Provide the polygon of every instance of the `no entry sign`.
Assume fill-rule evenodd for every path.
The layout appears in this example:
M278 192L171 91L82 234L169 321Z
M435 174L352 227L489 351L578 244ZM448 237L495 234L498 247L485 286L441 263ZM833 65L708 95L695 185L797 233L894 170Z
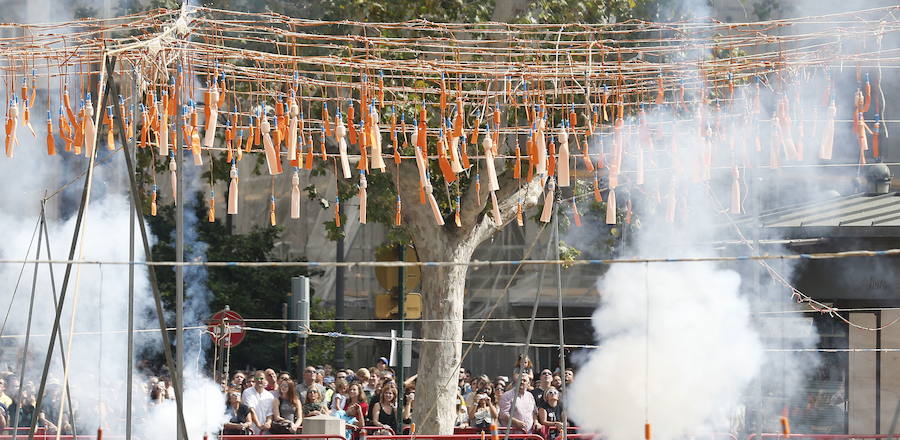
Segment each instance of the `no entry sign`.
M212 336L214 342L224 347L233 347L239 344L245 336L244 323L243 319L240 314L231 310L227 309L218 312L213 315L208 322L208 328Z

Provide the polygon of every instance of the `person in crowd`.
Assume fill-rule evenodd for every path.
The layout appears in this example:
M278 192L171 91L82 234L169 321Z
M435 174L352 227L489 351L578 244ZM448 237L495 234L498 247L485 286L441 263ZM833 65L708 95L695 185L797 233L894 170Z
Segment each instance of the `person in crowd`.
M348 416L356 418L359 426L365 426L366 417L368 413L368 405L367 398L363 390L363 386L358 382L354 382L348 386L348 398L345 407L345 411Z
M244 388L244 383L246 378L246 374L243 371L239 370L233 374L231 382L231 387L236 388L240 388L242 392Z
M277 381L280 386L280 383L285 381L292 380L290 373L282 371L278 375Z
M375 391L372 395L369 401L369 407L374 409L375 404L378 403L381 398L381 394L386 387L393 386L393 382L379 382L379 387L375 389Z
M554 388L559 389L561 388L562 384L562 380L559 374L554 374L552 378L551 384Z
M388 369L389 364L388 359L384 357L381 357L376 360L375 369L379 370L379 372L382 372Z
M330 408L332 412L345 411L348 397L348 390L349 386L346 380L342 378L337 378L334 384L334 389L332 397L330 401Z
M306 397L306 401L303 405L303 417L310 417L327 414L327 409L322 399L324 398L323 394L318 387L312 387L307 392Z
M535 399L537 405L539 406L543 400L544 393L549 389L552 385L553 374L550 369L545 368L541 370L539 375L539 379L535 387L531 391Z
M477 377L476 377L471 385L472 392L468 394L463 396L465 400L465 404L471 413L471 408L475 408L475 396L477 393L484 392L489 385L490 387L490 381L486 375L482 375Z
M415 388L405 388L405 392L404 396L402 416L402 422L404 426L403 431L405 432L411 426L412 422L411 416L415 399Z
M509 423L511 427L529 433L542 428L533 417L536 409L536 404L533 395L527 391L531 381L525 373L520 376L519 386L504 393L501 397L499 407L499 418L501 425L505 426ZM514 409L512 406L514 396L516 401Z
M316 370L317 374L316 379L316 383L324 387L325 385L325 380L324 369L320 367Z
M469 428L468 418L469 414L465 400L465 399L461 394L457 394L456 401L456 418L454 428Z
M265 373L261 370L257 370L253 375L253 387L243 390L241 402L251 409L251 416L254 422L250 429L254 435L259 435L263 433L267 433L271 427L273 402L275 399L272 393L265 389L266 381Z
M336 375L334 373L333 366L330 364L325 364L322 369L323 371L323 376L325 380L328 380L328 378L331 378L330 382L332 382L336 379Z
M223 395L227 394L228 390L230 389L228 377L224 375L223 375L219 378L219 382L220 390ZM146 389L146 384L144 384L144 388Z
M8 409L12 405L13 399L8 395L6 393L7 378L0 378L0 405L2 405L4 409Z
M222 435L238 435L249 434L252 423L251 418L251 411L249 407L241 402L241 392L239 387L228 390L225 412L226 421L223 426Z
M397 424L397 410L396 406L397 394L397 388L386 384L382 389L379 396L379 400L373 405L371 405L372 410L370 414L371 426L386 428L394 428Z
M374 392L374 389L370 387L369 380L371 375L367 368L361 368L356 371L356 381L359 382L366 396L366 400L368 400Z
M272 417L273 422L270 431L274 434L295 434L302 424L302 417L303 409L296 391L295 383L292 380L288 379L279 383L278 397L273 400Z
M533 364L531 360L528 356L520 356L517 360L514 366L515 370L522 373L529 378L529 383L534 383L534 369Z
M562 404L559 400L559 392L556 388L550 387L545 391L543 400L538 407L538 423L549 428L547 440L553 440L557 439L564 428L562 413Z
M12 405L7 408L7 425L11 426L15 425L19 427L30 427L34 413L36 401L35 395L24 391L21 398L24 403L21 405L16 401L14 400Z
M275 391L277 388L277 374L274 369L269 368L265 370L266 382L265 390L269 391Z
M487 431L493 423L497 422L498 413L496 405L489 394L478 392L475 396L474 406L470 410L470 426L477 428L482 431Z
M493 391L490 395L492 403L499 409L499 403L502 396L506 391L504 388L500 386L502 384L498 384L493 387Z
M565 378L566 386L571 385L574 380L575 376L574 370L571 368L566 368L564 376Z
M166 399L165 382L158 382L151 390L149 396L151 404L156 405L164 402Z
M306 396L309 389L315 388L320 392L320 397L324 398L325 388L316 383L317 371L314 366L308 366L304 369L303 378L303 382L296 387L302 403L306 403Z
M464 396L472 392L472 388L469 382L470 374L469 370L461 367L459 371L458 379L459 393Z

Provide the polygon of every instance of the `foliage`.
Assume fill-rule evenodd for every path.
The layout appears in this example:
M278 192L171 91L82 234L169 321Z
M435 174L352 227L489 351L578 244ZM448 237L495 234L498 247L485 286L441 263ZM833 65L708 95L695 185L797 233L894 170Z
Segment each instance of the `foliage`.
M300 267L208 267L206 286L211 293L209 301L209 311L222 310L227 305L247 318L259 318L282 319L282 306L291 288L290 281L292 277L304 275L313 276L320 274ZM189 246L207 244L206 257L209 261L277 261L272 249L282 233L279 227L258 227L245 234L230 234L222 220L212 223L200 220L196 227L198 243L186 243L186 253L190 253ZM281 339L257 332L248 332L242 345L232 350L232 364L237 366L252 365L281 365L283 349ZM155 260L175 261L174 227L174 206L167 204L160 207L157 217L146 217L152 232L158 239L151 252ZM157 269L157 276L165 307L169 310L174 309L175 274L173 269ZM202 195L198 192L193 206L198 219L206 219ZM312 316L322 316L323 312L319 301L314 301ZM323 345L321 349L323 354L329 349Z

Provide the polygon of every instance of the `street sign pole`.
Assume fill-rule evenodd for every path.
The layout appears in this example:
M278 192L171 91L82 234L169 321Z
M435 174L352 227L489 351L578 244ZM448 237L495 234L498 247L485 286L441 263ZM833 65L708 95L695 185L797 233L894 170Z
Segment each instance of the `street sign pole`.
M292 277L292 297L295 308L295 315L293 318L295 321L294 329L298 332L298 363L296 369L296 378L302 378L302 372L306 365L306 351L307 333L310 328L310 305L309 278L304 276Z
M397 347L397 379L399 392L397 397L399 417L397 417L398 425L395 432L402 435L403 417L403 409L406 398L405 394L404 353L405 341L401 340ZM405 314L404 293L405 285L404 281L405 275L403 266L398 266L398 281L397 285L398 295L399 325L399 337L404 338L405 322ZM404 244L397 245L398 261L404 261Z

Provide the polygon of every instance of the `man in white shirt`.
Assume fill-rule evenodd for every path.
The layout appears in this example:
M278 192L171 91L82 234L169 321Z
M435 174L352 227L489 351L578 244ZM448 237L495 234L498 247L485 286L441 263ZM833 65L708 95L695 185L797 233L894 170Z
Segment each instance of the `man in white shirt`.
M267 383L264 371L258 370L252 375L253 387L248 388L243 391L241 402L252 410L253 423L250 428L254 436L267 433L271 427L273 412L273 407L274 395L265 389Z

